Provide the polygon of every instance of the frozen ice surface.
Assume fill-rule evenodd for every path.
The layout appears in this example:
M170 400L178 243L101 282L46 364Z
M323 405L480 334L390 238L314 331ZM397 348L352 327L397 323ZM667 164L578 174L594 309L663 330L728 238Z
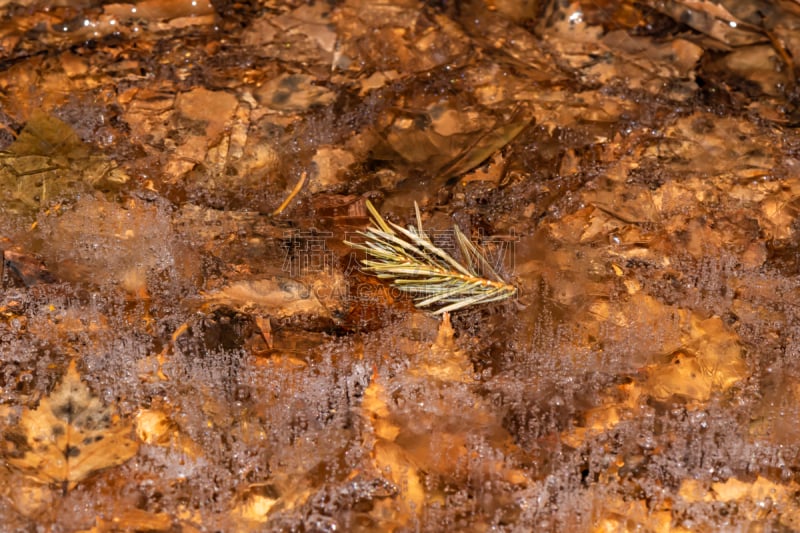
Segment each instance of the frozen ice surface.
M0 6L0 254L0 530L13 531L800 531L800 387L797 298L800 267L797 95L792 58L800 57L800 14L791 3L453 2L219 2L63 6L29 2ZM433 317L362 268L346 242L368 225L366 198L394 223L414 223L413 204L420 203L423 225L444 248L454 223L485 246L520 290L514 301L465 309L444 320ZM89 429L77 413L90 407L97 416Z

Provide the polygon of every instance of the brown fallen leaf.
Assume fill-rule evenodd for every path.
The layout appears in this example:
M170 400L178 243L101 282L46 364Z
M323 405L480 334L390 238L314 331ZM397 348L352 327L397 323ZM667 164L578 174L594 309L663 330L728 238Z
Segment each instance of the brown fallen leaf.
M153 513L138 509L128 509L109 519L98 518L96 524L92 528L81 531L80 533L109 533L123 531L148 531L154 533L171 531L173 526L172 520L168 514L163 512Z
M21 281L27 287L43 283L52 283L54 278L45 265L35 257L27 254L11 250L5 250L2 254L4 263L3 268L8 268L9 273L12 274Z
M60 385L56 387L48 397L42 398L37 409L24 409L18 427L4 433L3 452L9 465L18 469L30 479L43 484L61 484L65 492L94 472L123 463L137 453L138 444L131 436L131 424L120 420L110 407L103 404L81 380L73 360Z
M154 446L159 446L167 448L169 452L178 455L181 461L194 460L203 456L203 450L187 436L181 433L176 423L163 411L152 409L141 409L136 415L134 421L136 435L142 443Z
M424 356L409 370L409 375L443 381L467 383L473 383L473 366L467 354L456 346L454 339L454 331L451 324L449 313L444 313L437 335L436 341L430 347L429 351L423 352Z
M732 477L723 482L706 483L695 479L686 479L681 482L679 497L687 502L722 502L735 505L737 513L749 521L760 524L776 518L788 530L796 531L800 523L800 512L797 507L797 492L800 488L795 481L779 484L759 475L753 482L743 481Z
M418 468L403 448L394 442L401 430L391 419L390 409L387 403L387 393L376 370L373 374L370 384L365 391L362 406L364 417L369 421L372 431L366 440L371 441L372 451L372 465L379 472L383 473L399 490L398 508L394 509L396 521L405 524L423 509L425 501L425 493Z
M703 0L668 0L663 2L648 2L653 8L710 37L730 46L742 46L768 40L762 29L738 18L720 3Z
M593 533L599 533L642 530L657 533L682 532L688 531L679 527L672 527L671 514L670 509L649 509L644 500L627 501L617 495L598 498L595 519L590 530Z
M42 207L48 207L51 202L64 198L73 198L94 188L101 190L111 190L128 181L129 177L116 163L99 154L94 153L92 145L83 142L72 126L37 109L32 115L13 143L0 154L0 205L11 213L29 216Z
M226 306L245 312L257 313L262 316L281 318L302 314L325 318L331 316L331 308L336 306L336 294L331 294L331 287L316 287L314 282L306 283L289 278L280 277L276 278L236 281L221 289L203 295L203 302L207 307ZM341 283L340 276L325 278L330 284ZM333 300L330 308L325 304Z
M434 343L411 343L408 356L410 365L405 373L386 378L375 370L369 385L364 392L361 407L361 416L365 422L364 445L371 450L368 472L374 472L397 488L397 498L384 500L376 507L391 506L383 517L390 516L393 524L401 528L424 516L426 509L445 500L447 496L437 487L439 483L459 483L469 476L499 480L503 483L526 485L529 480L527 474L508 463L508 458L518 454L516 446L483 401L471 393L473 368L468 355L457 347L449 315L445 313ZM403 391L417 388L436 392L438 399L413 406ZM477 438L485 438L485 447L504 457L504 461L481 455L473 441ZM498 499L490 505L500 505Z

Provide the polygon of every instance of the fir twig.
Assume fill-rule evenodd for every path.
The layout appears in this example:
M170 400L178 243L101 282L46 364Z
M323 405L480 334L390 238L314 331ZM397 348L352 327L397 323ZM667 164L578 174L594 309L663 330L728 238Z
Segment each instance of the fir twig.
M365 270L380 278L390 280L395 287L415 296L415 306L420 307L443 305L434 312L440 314L469 306L506 299L516 294L517 288L504 280L493 268L483 253L456 225L453 229L456 243L460 252L461 262L433 243L423 228L419 208L415 202L416 227L409 225L406 229L383 218L368 200L366 205L373 219L373 226L360 233L366 240L363 244L344 241L351 247L366 252L368 258L361 261Z

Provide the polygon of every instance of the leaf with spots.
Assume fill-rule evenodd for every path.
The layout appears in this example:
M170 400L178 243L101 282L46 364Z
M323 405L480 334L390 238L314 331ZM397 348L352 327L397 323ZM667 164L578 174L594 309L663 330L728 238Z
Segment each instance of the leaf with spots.
M63 486L65 490L70 489L94 472L124 463L137 452L138 444L131 436L131 424L120 420L111 407L103 404L81 380L73 361L62 381L49 396L42 399L36 409L25 409L17 427L4 434L4 452L8 464L20 470L33 480L45 484L57 483Z

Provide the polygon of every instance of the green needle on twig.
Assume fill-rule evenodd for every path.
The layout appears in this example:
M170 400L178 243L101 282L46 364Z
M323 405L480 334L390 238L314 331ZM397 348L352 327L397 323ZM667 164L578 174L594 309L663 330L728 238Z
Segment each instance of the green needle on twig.
M396 288L415 296L415 305L419 307L440 306L434 314L441 314L474 305L506 299L516 294L517 288L507 282L494 270L482 251L455 225L453 230L462 261L457 260L443 249L435 245L422 227L420 211L415 202L416 227L410 225L406 228L383 219L375 207L367 200L366 205L372 217L373 225L363 232L358 232L367 239L363 244L345 241L350 247L366 252L368 258L361 261L365 270L379 278L391 280Z

